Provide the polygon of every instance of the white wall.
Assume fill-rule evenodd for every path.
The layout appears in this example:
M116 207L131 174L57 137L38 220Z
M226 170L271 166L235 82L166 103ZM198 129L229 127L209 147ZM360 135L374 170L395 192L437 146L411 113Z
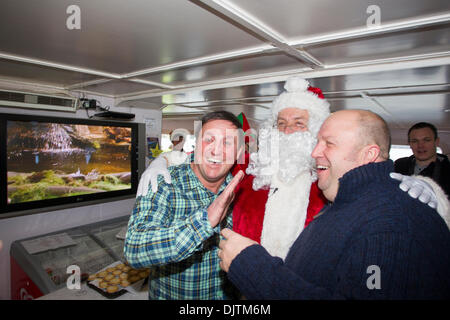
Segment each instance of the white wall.
M70 228L77 226L110 219L130 214L134 204L134 198L122 200L99 204L36 214L5 219L0 219L0 238L3 242L3 249L0 253L0 299L10 299L10 265L9 252L11 243L17 240ZM136 114L134 122L144 122L144 118L150 118L155 120L154 125L147 134L154 135L160 135L161 131L161 111L157 110L146 109L141 106L137 109L131 105L122 107L114 107L114 99L106 97L90 96L86 98L93 98L98 100L104 108L106 105L111 106L111 111L126 112L130 112ZM37 110L31 109L10 108L0 107L0 112L7 113L28 114L67 117L87 118L86 110L79 110L75 113ZM89 110L90 115L96 112L94 110Z

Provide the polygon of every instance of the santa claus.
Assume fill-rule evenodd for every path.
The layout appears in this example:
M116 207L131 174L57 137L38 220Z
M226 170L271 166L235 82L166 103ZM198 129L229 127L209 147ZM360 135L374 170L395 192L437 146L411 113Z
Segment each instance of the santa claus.
M311 153L316 143L316 137L321 124L329 116L329 104L323 97L321 89L310 87L307 81L297 77L289 78L285 85L286 91L274 100L271 107L272 116L260 126L258 138L258 151L250 155L250 162L246 171L247 174L235 191L236 196L233 206L233 230L240 234L262 244L271 255L278 256L284 259L291 246L300 233L321 209L326 201L316 183L315 166ZM237 166L234 171L239 170L241 166Z

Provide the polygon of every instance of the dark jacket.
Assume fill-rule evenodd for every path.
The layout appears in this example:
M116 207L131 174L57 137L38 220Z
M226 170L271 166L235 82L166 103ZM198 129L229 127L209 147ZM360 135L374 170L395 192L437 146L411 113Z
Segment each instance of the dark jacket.
M437 154L437 160L433 162L420 172L420 175L428 177L432 179L439 184L446 194L450 201L450 162L447 156L441 154ZM405 175L414 175L415 160L415 156L411 155L413 156L397 159L394 164L394 171Z
M251 299L450 299L450 232L444 221L435 210L417 200L410 197L398 187L399 182L389 177L389 173L393 171L393 162L389 161L365 165L347 172L340 180L339 189L334 203L328 206L301 233L291 248L285 260L270 255L262 246L253 245L243 250L231 263L228 276L246 298Z

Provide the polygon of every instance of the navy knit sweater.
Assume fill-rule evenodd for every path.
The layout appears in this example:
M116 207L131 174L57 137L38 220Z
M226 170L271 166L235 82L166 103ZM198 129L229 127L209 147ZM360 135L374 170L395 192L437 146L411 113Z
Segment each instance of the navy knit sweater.
M233 261L229 270L228 276L246 298L251 299L450 299L450 232L444 221L435 210L410 197L398 187L399 182L390 178L389 173L393 171L393 164L390 160L385 162L368 164L349 171L340 179L339 190L334 203L325 207L322 211L299 236L291 248L284 262L280 258L270 256L262 246L253 245L243 250Z

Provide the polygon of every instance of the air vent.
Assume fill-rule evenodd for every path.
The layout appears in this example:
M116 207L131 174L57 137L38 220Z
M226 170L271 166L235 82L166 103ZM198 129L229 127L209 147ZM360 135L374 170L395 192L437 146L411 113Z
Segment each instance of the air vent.
M42 94L30 93L14 91L10 91L0 90L0 106L38 109L49 110L66 111L71 112L75 112L77 108L77 104L78 100L76 98L56 96Z

